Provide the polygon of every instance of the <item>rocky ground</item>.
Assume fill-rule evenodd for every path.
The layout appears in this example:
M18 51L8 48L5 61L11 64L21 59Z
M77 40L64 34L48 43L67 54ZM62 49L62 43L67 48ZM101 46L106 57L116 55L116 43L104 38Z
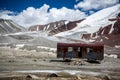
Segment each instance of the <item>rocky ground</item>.
M0 47L0 80L37 80L120 80L120 59L116 58L105 57L100 63L98 62L91 63L86 61L86 59L79 59L75 58L70 62L66 62L61 59L63 58L56 58L56 53L53 51L47 50L40 52L38 52L34 50L23 50L16 48L4 47Z

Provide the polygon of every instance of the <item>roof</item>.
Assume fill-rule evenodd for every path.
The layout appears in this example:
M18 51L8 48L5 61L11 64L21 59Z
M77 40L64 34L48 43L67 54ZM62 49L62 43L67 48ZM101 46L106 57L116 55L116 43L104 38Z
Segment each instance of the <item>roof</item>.
M59 46L64 47L104 47L104 44L102 43L57 43L57 46L61 47Z

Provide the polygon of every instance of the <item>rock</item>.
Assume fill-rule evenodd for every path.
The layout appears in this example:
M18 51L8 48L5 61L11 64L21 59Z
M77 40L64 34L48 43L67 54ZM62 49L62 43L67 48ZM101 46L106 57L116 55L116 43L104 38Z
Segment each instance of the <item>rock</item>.
M38 61L34 59L33 61L36 62Z
M73 65L85 65L84 61L80 60L75 60L77 61L73 61Z
M71 62L71 59L65 59L64 62Z
M103 80L111 80L111 77L108 75L99 75L98 77L102 79Z
M50 74L48 74L47 77L58 77L58 75L54 73Z
M80 80L82 80L80 76L81 75L77 75L77 79Z
M40 78L35 75L29 74L26 76L26 80L32 80L30 79L38 80Z
M7 62L16 62L14 60L10 60Z

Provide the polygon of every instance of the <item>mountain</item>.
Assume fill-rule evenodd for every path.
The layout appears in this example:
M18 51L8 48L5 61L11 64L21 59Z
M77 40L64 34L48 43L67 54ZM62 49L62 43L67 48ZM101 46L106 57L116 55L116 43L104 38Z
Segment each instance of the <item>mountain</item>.
M38 44L36 45L43 44L41 45L48 43L49 41L53 42L52 41L56 43L57 42L102 42L106 45L113 47L119 47L120 49L120 4L119 4L112 7L107 8L97 12L89 16L84 19L76 21L65 21L67 20L58 21L43 25L36 25L32 26L25 32L20 32L25 30L24 28L14 23L13 21L9 20L0 19L0 33L6 35L1 35L0 39L1 37L0 43L4 43L9 42L4 40L8 39L11 39L12 43L18 42L23 43ZM5 34L6 33L8 34Z
M58 33L70 30L76 27L77 25L77 23L79 23L85 19L81 19L83 20L74 21L72 22L64 20L50 23L49 24L41 25L35 25L30 27L29 30L30 31L48 31L49 33L49 35L54 35Z
M23 27L15 23L11 20L4 19L0 19L0 34L4 34L13 33L24 31L25 31L27 30Z
M106 26L99 28L99 30L91 34L84 34L82 35L82 39L88 40L92 40L94 42L103 42L107 45L112 46L120 46L120 16L115 17L117 18L109 19L109 21L114 24L109 24Z
M78 23L76 27L68 31L62 32L55 35L53 36L60 37L68 38L72 39L81 40L87 42L104 42L104 44L111 46L120 46L120 4L116 5L115 6L104 9L95 13L90 16L89 16L84 20L82 22Z
M54 22L44 25L35 25L30 27L29 30L30 31L44 31L48 32L48 35L51 36L58 38L58 40L61 39L71 40L74 41L91 42L102 42L106 45L111 46L120 46L120 17L119 19L120 13L120 4L101 10L89 16L84 19L76 21L70 22L71 21L66 21L66 20Z

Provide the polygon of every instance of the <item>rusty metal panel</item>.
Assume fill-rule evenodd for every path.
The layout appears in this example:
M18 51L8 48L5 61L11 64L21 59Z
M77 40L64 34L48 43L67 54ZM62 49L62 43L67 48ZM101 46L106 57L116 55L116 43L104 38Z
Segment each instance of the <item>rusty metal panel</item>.
M59 58L63 58L67 56L69 52L67 51L69 51L68 48L68 47L72 47L74 52L72 53L74 53L73 58L86 58L86 54L88 53L87 48L93 49L94 50L96 54L98 54L96 59L98 60L102 60L104 58L103 54L104 56L104 47L103 43L95 43L93 44L94 43L90 44L86 43L88 44L84 43L85 44L81 43L83 44L79 43L58 43L57 46L57 57ZM82 50L82 52L80 53L78 52L78 48L81 48ZM79 56L80 54L81 56L82 57Z

